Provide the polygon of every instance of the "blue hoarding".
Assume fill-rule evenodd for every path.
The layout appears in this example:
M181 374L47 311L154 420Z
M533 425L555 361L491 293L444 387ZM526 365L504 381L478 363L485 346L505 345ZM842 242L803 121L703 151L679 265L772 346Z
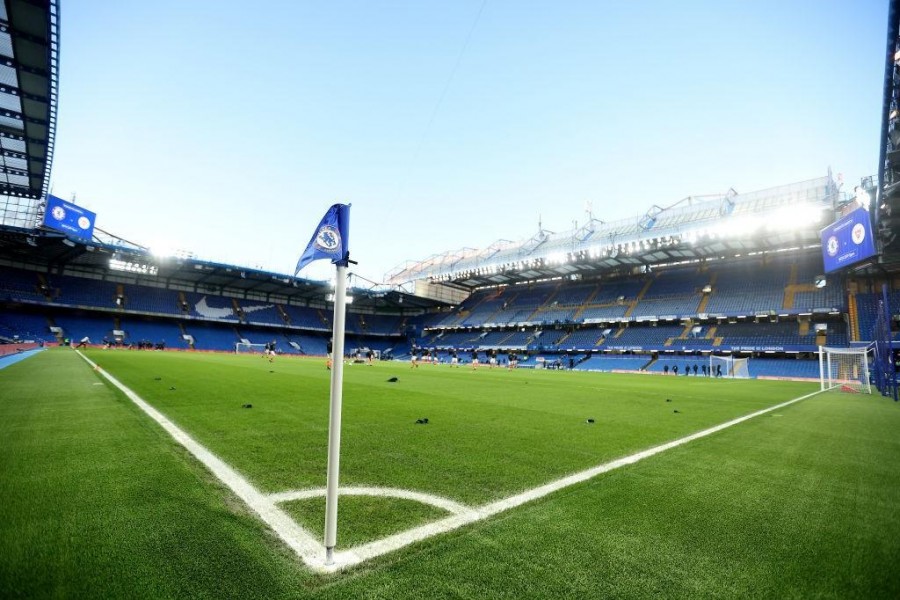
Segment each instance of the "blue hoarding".
M869 212L861 207L849 213L821 231L821 241L825 273L829 273L866 259L872 256L876 253Z
M44 226L64 233L75 238L91 242L96 215L90 211L52 195L48 195L46 209L43 222Z

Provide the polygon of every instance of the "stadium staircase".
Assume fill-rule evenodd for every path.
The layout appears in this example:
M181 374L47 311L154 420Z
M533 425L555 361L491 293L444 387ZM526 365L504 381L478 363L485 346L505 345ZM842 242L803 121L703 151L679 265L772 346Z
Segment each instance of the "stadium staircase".
M116 289L116 297L113 298L113 303L117 306L118 310L124 311L126 304L126 300L124 285L122 284L117 284ZM118 298L122 298L121 303L117 303ZM118 329L118 325L116 328Z
M688 339L688 336L692 329L693 329L694 325L693 321L688 321L685 326L682 332L677 339Z
M183 323L179 322L178 326L183 340L187 341L184 336L188 334L185 328ZM190 349L195 349L194 346L193 338L191 335L188 342Z
M331 325L325 315L321 310L317 310L316 312L318 317L320 321L325 327L330 329Z
M716 338L715 334L717 330L717 325L712 325L714 326L710 326L705 336L704 335L705 339L713 340L717 339Z
M799 284L793 283L786 286L785 287L783 304L782 309L794 309L795 294L799 292L815 292L819 289L813 284Z
M655 278L651 277L647 279L645 284L635 299L631 302L629 307L624 316L625 317L631 317L633 312L638 304L643 298L648 291L652 284Z
M51 298L49 292L50 292L49 285L45 276L41 273L37 273L38 285L38 289L49 301Z
M276 304L276 308L282 320L285 324L289 326L291 325L291 321L290 317L287 313L282 305Z
M531 312L526 319L526 321L533 321L538 314L550 308L559 292L562 283L559 283L548 296L546 300Z
M848 315L850 328L851 340L856 341L860 341L860 335L859 316L857 302L855 293L850 293L848 296Z
M61 328L58 327L55 321L52 317L48 316L47 315L46 319L48 330L52 332L55 331L56 333L54 334L58 342L62 344L64 340L64 333Z
M697 308L697 313L705 313L708 304L713 292L708 293L710 294L702 294L702 298ZM710 288L714 291L716 282L718 277L718 271L712 273L710 278L709 283Z
M624 334L627 329L627 328L625 324L620 324L619 328L616 332L613 337L615 338L619 338L623 334Z
M566 339L572 335L572 332L567 332L560 338L556 340L555 345L557 346L561 346L561 345Z
M807 336L809 333L810 325L810 321L807 317L807 319L799 319L799 326L798 335L802 337Z
M190 312L190 307L185 296L184 292L180 291L178 293L178 300L179 304L178 308L180 312L186 314Z
M657 362L658 358L659 357L652 357L650 361L643 365L640 369L642 371L647 371L653 364Z
M596 297L600 291L600 287L598 284L594 289L588 297L576 311L573 316L573 320L579 320L584 310L591 305ZM602 342L602 339L598 344Z
M246 316L243 310L240 306L238 301L236 298L232 298L232 309L234 314L238 319L240 323L245 324L247 323Z

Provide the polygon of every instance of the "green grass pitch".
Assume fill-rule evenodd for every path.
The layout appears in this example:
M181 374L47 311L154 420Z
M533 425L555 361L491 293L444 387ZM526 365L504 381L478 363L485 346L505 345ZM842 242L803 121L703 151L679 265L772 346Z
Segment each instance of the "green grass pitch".
M154 423L70 350L48 351L0 371L0 597L239 597L243 598L452 597L900 597L900 541L900 407L878 396L823 394L558 492L493 518L401 549L330 577L311 573L225 488ZM407 488L474 506L507 497L564 476L813 391L814 384L480 369L381 363L345 367L341 484ZM325 486L329 373L321 360L280 358L273 364L255 356L93 350L88 355L267 493ZM404 500L348 496L341 500L339 548L362 543L444 516L439 509ZM304 527L321 534L324 501L294 501L283 506Z

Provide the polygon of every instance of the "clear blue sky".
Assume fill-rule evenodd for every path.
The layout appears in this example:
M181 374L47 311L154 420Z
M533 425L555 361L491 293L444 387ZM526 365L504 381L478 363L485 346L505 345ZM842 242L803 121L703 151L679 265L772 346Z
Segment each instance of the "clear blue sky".
M592 201L595 216L606 221L641 214L653 204L667 205L689 195L760 189L824 175L828 167L845 174L848 186L876 171L888 0L549 2L477 0L385 2L373 1L272 2L82 0L62 2L60 111L52 182L54 193L97 211L99 227L143 245L167 243L211 259L291 273L321 215L334 202L352 202L351 249L358 273L375 281L403 261L465 246L483 247L500 238L519 240L535 234L540 214L545 228L560 232L585 219L585 201ZM324 279L331 270L321 262L302 273Z

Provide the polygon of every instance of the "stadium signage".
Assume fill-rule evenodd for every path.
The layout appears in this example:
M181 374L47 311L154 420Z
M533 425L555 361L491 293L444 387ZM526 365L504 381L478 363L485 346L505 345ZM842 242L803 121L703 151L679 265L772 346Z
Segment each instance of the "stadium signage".
M876 252L869 211L864 208L860 207L845 215L821 231L821 242L825 274L829 273L872 257Z
M96 219L96 214L83 208L52 195L48 195L46 208L43 220L44 226L61 232L77 239L88 241L92 240L94 224Z

